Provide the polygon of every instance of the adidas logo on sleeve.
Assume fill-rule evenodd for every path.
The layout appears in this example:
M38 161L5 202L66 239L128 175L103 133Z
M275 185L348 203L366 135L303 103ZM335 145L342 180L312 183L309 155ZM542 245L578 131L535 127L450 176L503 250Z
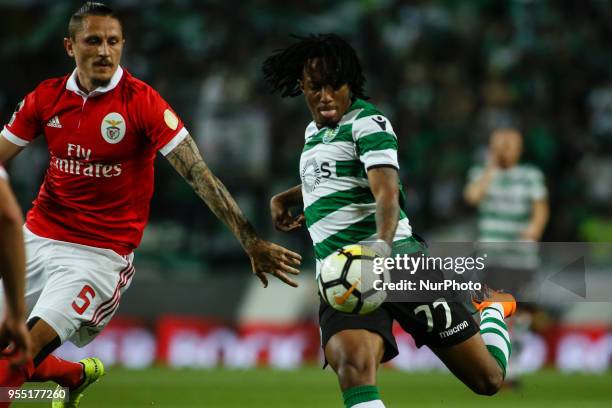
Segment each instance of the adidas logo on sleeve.
M51 127L58 128L62 128L62 126L59 120L59 118L57 115L48 121L46 126Z

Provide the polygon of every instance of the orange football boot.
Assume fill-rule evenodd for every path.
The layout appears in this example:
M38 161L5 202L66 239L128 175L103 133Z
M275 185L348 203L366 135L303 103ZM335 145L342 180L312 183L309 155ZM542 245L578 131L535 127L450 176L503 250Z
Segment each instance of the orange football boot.
M472 297L472 302L476 310L480 312L494 303L498 303L501 304L504 310L504 317L506 318L514 314L516 311L517 306L516 301L513 295L500 291L496 291L484 285L484 288L477 294Z

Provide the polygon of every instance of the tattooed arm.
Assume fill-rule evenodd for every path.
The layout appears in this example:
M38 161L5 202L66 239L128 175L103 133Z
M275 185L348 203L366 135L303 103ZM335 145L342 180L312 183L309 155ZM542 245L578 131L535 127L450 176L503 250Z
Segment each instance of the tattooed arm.
M249 249L258 238L253 227L247 220L234 200L223 184L212 172L204 162L192 137L188 137L167 155L167 159L181 176L187 181L197 194L220 220L224 221L238 239L245 250Z
M192 137L188 135L183 141L166 156L168 160L175 169L188 183L218 218L226 224L237 238L251 259L253 271L266 287L268 282L264 273L270 273L291 286L297 286L296 282L289 278L286 274L296 274L300 272L293 267L301 263L301 256L282 247L259 238L255 230L245 217L233 198L221 181L216 177L204 162Z

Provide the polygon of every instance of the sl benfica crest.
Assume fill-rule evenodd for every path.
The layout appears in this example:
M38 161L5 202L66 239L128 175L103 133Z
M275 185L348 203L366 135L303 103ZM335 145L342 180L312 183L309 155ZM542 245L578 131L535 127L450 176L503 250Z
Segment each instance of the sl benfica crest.
M111 144L117 144L125 137L126 129L125 119L123 118L121 114L115 112L111 112L104 117L101 124L101 134L105 141Z

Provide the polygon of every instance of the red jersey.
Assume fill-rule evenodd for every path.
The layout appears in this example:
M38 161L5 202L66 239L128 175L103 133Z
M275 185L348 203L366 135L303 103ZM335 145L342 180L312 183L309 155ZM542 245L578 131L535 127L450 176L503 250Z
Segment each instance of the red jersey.
M148 218L154 182L154 161L158 150L165 155L177 146L188 134L181 121L162 97L150 86L118 67L109 84L87 94L79 89L76 80L76 69L71 75L44 81L22 101L9 123L2 132L3 137L20 146L25 146L41 133L46 139L50 156L49 167L38 195L27 215L26 226L35 234L52 239L114 250L122 255L130 254L139 244Z

